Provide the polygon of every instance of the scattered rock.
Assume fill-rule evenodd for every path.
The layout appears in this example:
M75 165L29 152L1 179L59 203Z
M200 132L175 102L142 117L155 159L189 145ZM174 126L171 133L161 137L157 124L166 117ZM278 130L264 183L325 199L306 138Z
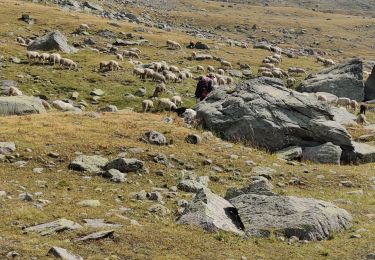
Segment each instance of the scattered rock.
M113 238L113 236L114 230L108 230L106 231L102 231L96 232L80 238L75 239L74 241L83 241L98 240L106 238Z
M27 50L34 51L32 50L50 51L57 50L55 51L60 51L66 53L74 53L78 51L77 49L69 45L65 36L59 31L54 31L34 40L28 45Z
M8 154L16 151L16 147L15 143L11 142L0 142L0 154Z
M143 169L144 169L144 162L140 160L131 158L130 159L126 158L118 158L106 164L104 168L105 168L105 170L115 169L119 171L124 173L135 172L139 171Z
M33 196L30 194L26 192L27 193L21 193L19 196L19 200L24 201L31 201L33 200Z
M229 202L217 195L213 193L206 189L201 189L195 196L192 202L187 206L176 223L181 224L194 225L202 228L207 231L211 232L215 232L219 230L224 230L229 232L233 232L237 234L242 234L241 224L238 220L236 209Z
M105 222L104 219L84 219L85 224L83 225L85 226L93 228L119 228L123 226L119 224L109 223Z
M80 203L76 203L80 206L85 207L99 207L101 205L99 201L100 200L84 200L82 201L78 202Z
M163 217L168 215L170 214L170 210L164 206L160 204L155 204L151 206L148 209L148 211L155 214Z
M353 100L362 101L364 100L364 93L363 70L363 62L359 59L352 59L345 62L329 68L325 69L317 74L308 76L301 84L297 89L298 91L303 92L326 92L331 93L339 97L345 97L349 98Z
M302 156L302 148L298 146L292 146L281 150L276 153L277 157L286 160L297 160L301 158Z
M20 115L35 114L39 114L46 113L46 111L42 103L42 101L38 98L26 96L9 96L7 97L0 97L0 115L3 116Z
M67 230L76 230L82 228L82 226L77 223L74 222L63 218L51 222L34 226L26 228L23 230L27 233L33 232L38 233L42 236L60 232Z
M198 135L196 134L189 134L185 139L186 142L192 144L197 144L201 143L202 138Z
M65 260L82 260L84 259L80 256L79 255L75 255L67 250L63 248L59 247L53 247L48 251L47 256L53 256L60 259Z
M97 155L90 155L92 156L84 155L78 155L69 165L69 169L77 171L92 173L99 173L102 169L108 162L109 161L105 158Z
M339 165L342 152L342 149L338 146L335 145L330 142L318 146L312 147L307 147L303 149L302 157L304 160L318 163L329 164L335 164Z
M109 169L109 170L103 173L102 176L106 178L108 178L113 182L118 183L122 183L126 181L126 174L123 173L116 169Z
M167 140L166 137L162 134L156 131L148 131L150 132L146 132L141 139L143 142L152 144L161 145L165 145L167 144Z

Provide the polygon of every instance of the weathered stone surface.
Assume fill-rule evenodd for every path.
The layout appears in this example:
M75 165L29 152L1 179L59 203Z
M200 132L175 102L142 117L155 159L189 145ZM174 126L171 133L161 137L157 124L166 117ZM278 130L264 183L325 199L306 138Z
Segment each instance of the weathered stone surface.
M340 124L343 125L348 126L357 125L356 120L357 117L345 109L337 107L333 107L332 105L331 110L331 111L334 116L334 120Z
M189 134L185 139L186 142L192 144L199 144L202 140L202 139L199 135L195 134Z
M303 159L308 161L326 164L340 164L340 160L342 152L342 149L339 147L329 142L327 143L313 147L307 147L303 149L302 157Z
M117 224L105 222L105 220L103 219L84 219L85 224L84 225L84 226L94 228L119 228L123 226L121 224Z
M298 91L303 92L326 92L331 93L339 97L346 97L355 100L360 101L364 101L364 93L363 70L363 62L359 59L352 59L343 63L323 70L317 74L308 76L301 84L297 89Z
M195 193L202 189L208 189L206 185L202 184L202 183L195 180L186 179L180 181L177 186L178 188L179 189L186 192L190 192Z
M118 170L114 169L109 169L109 170L103 173L102 176L106 178L108 178L113 182L118 183L122 183L126 181L126 174L123 173Z
M83 207L99 207L101 205L99 200L83 200L79 202L76 204Z
M344 127L337 122L333 120L334 116L328 104L319 101L315 98L287 89L280 80L268 78L257 78L238 84L234 93L229 94L223 89L219 88L210 93L206 100L199 103L195 108L198 117L202 122L204 127L215 132L227 140L240 141L265 148L271 151L277 151L290 146L314 146L329 142L349 150L353 149L351 137Z
M105 167L106 170L115 169L120 171L121 172L125 173L132 172L136 172L143 169L144 167L144 162L140 160L131 158L130 159L126 158L118 158L106 164Z
M146 132L141 138L142 141L147 143L159 145L165 145L167 144L167 140L165 136L162 134L156 131L148 131L150 132Z
M273 187L271 183L269 182L267 178L259 176L257 176L253 178L253 182L247 187L245 187L241 189L233 188L229 188L226 193L225 196L225 200L229 200L236 197L240 195L247 194L269 195L276 195L276 194L272 192Z
M0 142L0 154L8 154L16 151L16 147L15 143L11 142Z
M365 84L364 93L364 100L366 101L370 100L374 100L375 98L375 66L374 66L371 74L367 80Z
M38 98L26 96L10 96L8 97L0 97L0 115L2 116L19 115L34 114L38 114L45 113L46 111L43 105L41 100Z
M347 162L362 163L366 163L375 162L375 146L363 143L353 142L354 147L354 151L343 151L342 158L343 161Z
M277 157L286 160L291 160L300 159L302 156L302 148L298 146L290 146L292 147L288 147L281 150L276 153Z
M30 45L26 48L30 50L53 51L54 50L60 51L66 53L73 53L77 52L77 49L69 45L65 36L59 31L54 31L36 39L30 43Z
M83 260L83 258L81 256L77 255L75 255L67 250L63 248L59 247L53 247L48 251L47 255L49 256L53 256L59 259L66 260Z
M79 155L70 163L69 168L70 169L77 171L79 171L91 173L99 173L102 169L108 162L109 161L105 158L100 156L94 155L90 156L86 155Z
M242 234L241 225L238 221L238 217L235 208L228 201L213 193L208 190L201 189L195 196L192 202L187 206L177 222L178 224L182 224L193 225L200 227L205 230L210 232L214 232L220 230L224 230L229 232L233 232L237 234Z
M148 209L148 211L157 215L162 216L166 216L170 214L172 212L169 209L161 204L153 204L155 205L151 205Z
M351 227L351 215L344 210L337 207L330 203L324 201L307 198L301 198L290 196L286 197L275 195L260 194L252 193L250 189L250 192L238 195L233 197L229 200L237 210L241 221L245 228L246 235L251 236L267 237L274 233L277 235L282 235L288 238L295 236L302 240L320 240L328 238L334 232L340 231Z
M28 233L33 232L38 233L41 235L48 235L54 233L61 232L67 230L74 230L82 228L82 226L77 223L74 222L63 218L47 223L29 227L24 229L24 231Z
M74 241L83 241L98 240L106 238L112 238L113 236L114 230L109 230L105 231L102 231L96 232L80 238L75 239Z

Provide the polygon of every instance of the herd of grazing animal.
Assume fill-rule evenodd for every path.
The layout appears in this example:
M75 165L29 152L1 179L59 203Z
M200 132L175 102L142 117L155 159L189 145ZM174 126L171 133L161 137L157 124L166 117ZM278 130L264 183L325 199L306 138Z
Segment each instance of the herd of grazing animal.
M59 65L63 68L70 70L72 69L77 70L78 68L78 64L72 60L70 59L61 57L61 55L57 53L47 54L49 53L41 53L34 51L26 51L26 56L30 64L37 64L37 63L45 65L46 63L52 65Z
M133 75L145 81L150 80L158 83L157 84L150 99L142 100L142 111L147 112L155 109L155 111L173 111L183 104L180 96L176 95L170 98L159 98L160 95L167 92L166 83L182 83L185 79L194 78L190 68L180 68L174 65L171 65L164 61L152 62L144 65L140 60L141 50L137 48L131 48L115 54L117 60L100 61L99 66L99 71L117 71L124 67L120 64L126 57L129 63L133 65ZM290 88L295 85L296 79L289 75L307 74L306 69L295 67L289 67L286 71L277 67L282 61L282 57L281 50L275 49L272 54L263 59L258 71L259 76L273 77L282 79L286 78L286 86ZM72 60L64 57L57 53L41 53L34 51L26 51L26 57L30 64L40 64L44 65L48 64L53 66L57 65L69 70L78 70L78 64ZM233 78L226 76L226 70L232 68L231 62L221 58L213 58L219 61L221 67L216 69L211 64L205 67L201 65L197 65L195 69L197 73L206 73L215 75L213 82L215 86L229 85L234 82ZM358 102L344 97L339 97L332 104L355 112L359 107ZM181 50L182 48L178 42L171 40L167 40L166 45L169 50ZM332 59L327 59L320 56L316 56L316 61L323 63L324 66L332 66L336 64ZM5 94L15 96L23 94L18 88L12 88ZM358 123L363 124L367 124L365 114L361 112L357 119ZM324 95L316 95L318 100L324 102L328 102ZM22 45L27 43L20 37L15 40ZM158 103L154 107L154 102Z

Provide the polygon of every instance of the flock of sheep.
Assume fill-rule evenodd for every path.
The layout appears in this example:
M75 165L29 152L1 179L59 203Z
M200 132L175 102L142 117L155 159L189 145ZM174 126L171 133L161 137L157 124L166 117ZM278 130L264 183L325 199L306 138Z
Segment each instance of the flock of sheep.
M78 64L72 60L70 59L61 57L61 55L57 53L47 54L49 53L41 53L34 51L26 51L26 56L30 64L33 63L38 63L38 62L43 64L48 63L52 65L56 65L57 64L61 66L63 68L65 68L69 70L73 69L77 70L78 68Z

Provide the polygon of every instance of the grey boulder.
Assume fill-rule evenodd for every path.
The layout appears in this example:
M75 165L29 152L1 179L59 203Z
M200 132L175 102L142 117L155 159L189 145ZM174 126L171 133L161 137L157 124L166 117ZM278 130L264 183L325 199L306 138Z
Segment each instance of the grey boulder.
M354 151L343 151L342 158L342 160L346 162L361 163L370 163L375 161L375 146L374 146L364 143L353 142L354 147Z
M146 143L160 145L165 145L167 144L167 140L165 136L162 134L156 131L148 131L150 132L146 132L141 138L141 142L142 141Z
M302 156L302 148L298 146L290 146L292 147L288 147L281 150L276 153L277 157L286 160L293 160L300 159Z
M63 248L59 247L51 247L47 254L49 256L53 256L56 258L64 260L83 260L83 258L81 256L77 255L75 255L67 250Z
M351 136L343 126L334 120L334 116L329 105L319 101L315 98L287 89L279 79L261 77L246 81L238 85L233 93L227 93L225 89L219 88L210 93L207 98L196 106L197 116L205 128L215 132L224 139L232 141L239 141L266 149L273 152L292 146L314 146L329 142L339 146L343 149L353 150Z
M197 226L209 232L215 232L221 230L232 232L238 234L243 234L241 228L241 224L238 219L235 208L228 201L213 193L208 190L201 189L195 196L193 200L185 209L182 214L179 218L177 222L179 224L192 225Z
M77 171L92 173L99 173L102 169L108 162L109 161L105 158L97 155L87 156L89 155L79 155L70 163L69 168L69 169Z
M82 226L77 223L74 222L63 218L51 222L25 228L24 231L27 233L38 233L41 235L48 235L54 233L61 232L67 230L76 230L82 228Z
M364 93L364 100L366 101L370 100L374 100L375 98L375 66L374 66L371 74L367 80L365 84Z
M0 142L0 154L6 154L11 153L16 151L16 147L15 143L11 142Z
M338 146L335 145L330 142L314 147L306 147L303 149L302 156L303 160L319 163L326 164L340 164L340 160L342 152L342 149Z
M310 198L301 198L290 196L280 196L273 193L270 188L263 179L254 186L247 189L242 189L242 193L232 195L229 201L237 210L240 219L244 227L245 232L247 236L264 237L268 237L272 234L278 235L282 235L288 238L295 236L302 240L321 240L329 238L331 234L351 227L352 217L348 212L327 202Z
M60 51L66 53L74 53L78 51L77 49L69 45L65 36L59 31L54 31L36 39L29 44L27 48L27 49L31 51L35 50L48 51Z
M303 92L326 92L331 93L339 97L345 97L349 98L353 100L362 101L364 100L364 93L363 70L363 62L359 59L352 59L345 62L329 68L325 69L314 75L308 76L297 88L298 91Z
M144 162L140 160L131 158L130 159L126 158L118 158L106 164L104 168L107 170L115 169L123 173L134 172L136 172L143 169L144 167Z
M41 100L38 98L26 96L10 96L8 97L0 97L0 115L3 116L18 115L37 114L41 114L46 112Z

